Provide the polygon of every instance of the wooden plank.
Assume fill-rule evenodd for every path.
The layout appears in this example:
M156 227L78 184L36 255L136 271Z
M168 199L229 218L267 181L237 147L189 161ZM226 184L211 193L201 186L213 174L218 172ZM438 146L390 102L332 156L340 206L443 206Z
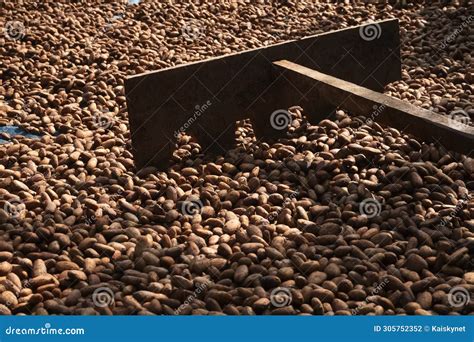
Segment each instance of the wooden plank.
M399 26L396 18L371 24L320 34L306 38L207 60L130 77L125 81L125 85L134 156L137 168L152 165L164 167L174 149L174 134L182 128L195 137L205 150L222 152L235 141L234 121L250 118L257 130L257 134L279 134L269 127L269 118L273 111L282 108L280 89L281 80L272 65L273 61L288 59L311 68L379 91L387 84L401 78ZM367 39L366 30L370 26L376 35Z
M294 97L298 93L305 93L310 89L317 88L320 98L328 102L333 106L345 108L354 114L369 117L375 121L410 133L427 142L439 143L449 149L469 155L474 153L474 127L460 124L446 116L429 111L406 102L369 89L308 68L289 61L283 60L274 63L287 82L287 101L295 101ZM315 98L301 98L300 103L303 108L310 107ZM374 106L384 109L377 112L373 116ZM323 119L323 116L316 119Z

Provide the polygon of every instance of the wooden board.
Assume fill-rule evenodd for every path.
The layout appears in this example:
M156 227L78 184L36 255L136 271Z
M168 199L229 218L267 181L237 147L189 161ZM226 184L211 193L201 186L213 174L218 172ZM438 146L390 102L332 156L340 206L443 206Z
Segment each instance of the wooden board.
M272 62L285 59L380 92L386 84L401 79L399 26L398 20L392 19L368 25L364 25L316 35L302 39L198 62L133 76L126 79L125 84L134 158L138 169L150 165L165 167L173 151L176 132L182 129L196 138L204 150L222 153L233 144L235 137L235 121L250 117L258 135L277 135L282 133L271 129L269 119L273 111L284 108L284 103L280 101L283 81L275 71Z
M347 108L351 113L368 117L374 121L402 130L415 136L425 141L440 144L446 148L468 155L473 154L474 150L474 127L463 125L451 119L447 116L438 114L413 105L409 103L369 89L305 67L289 61L275 61L276 67L287 82L287 102L294 101L294 97L311 89L317 88L320 98L300 98L300 104L306 111L313 106L312 102L319 100L327 101L329 106ZM323 116L312 120L324 119ZM380 109L374 112L374 107Z

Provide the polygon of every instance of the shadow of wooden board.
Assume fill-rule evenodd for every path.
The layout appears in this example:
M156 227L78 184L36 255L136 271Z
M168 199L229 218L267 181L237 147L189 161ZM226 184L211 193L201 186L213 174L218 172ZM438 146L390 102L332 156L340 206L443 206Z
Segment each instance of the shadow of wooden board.
M404 132L409 133L426 142L432 142L446 148L469 156L474 154L474 127L462 124L446 116L418 107L407 102L337 78L285 60L274 63L287 83L283 88L287 89L285 95L291 98L316 87L321 95L330 105L348 109L351 114L362 115L373 121L396 128ZM313 99L300 98L300 104L304 109L311 108Z
M147 166L166 167L175 147L175 139L178 132L183 131L195 137L205 152L222 153L233 145L235 138L235 121L251 118L257 138L269 138L281 136L282 131L270 125L271 114L278 110L299 104L282 101L285 81L271 62L285 59L376 91L381 91L386 84L401 79L399 24L397 18L316 35L301 39L211 59L132 76L126 79L125 86L134 157L137 169ZM327 116L333 108L321 99L313 109L318 116ZM314 88L304 95L319 98L318 88Z

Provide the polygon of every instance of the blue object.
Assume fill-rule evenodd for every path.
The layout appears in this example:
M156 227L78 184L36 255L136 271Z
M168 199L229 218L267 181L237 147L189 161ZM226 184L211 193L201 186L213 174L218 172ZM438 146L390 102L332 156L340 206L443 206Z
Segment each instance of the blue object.
M18 135L19 135L23 136L27 138L38 139L42 136L39 135L30 133L18 126L8 125L10 126L0 126L0 133L6 133L13 137L13 136ZM0 144L3 144L9 142L9 140L7 140L0 138Z
M248 342L252 341L265 342L339 341L392 342L428 341L433 342L472 342L474 338L474 316L298 316L135 316L0 316L0 341L57 341L61 340L74 341L123 341L196 342L200 341L213 342ZM76 333L63 336L67 329L77 329L66 331ZM58 329L62 329L63 335L59 334Z

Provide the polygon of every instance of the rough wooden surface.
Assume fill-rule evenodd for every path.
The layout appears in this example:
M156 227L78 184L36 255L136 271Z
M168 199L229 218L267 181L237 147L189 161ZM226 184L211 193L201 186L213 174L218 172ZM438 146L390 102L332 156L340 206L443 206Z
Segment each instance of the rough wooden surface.
M474 153L474 127L460 124L446 116L415 106L409 103L366 88L311 69L292 62L283 60L274 63L287 83L286 89L293 89L293 95L291 90L286 93L288 97L294 97L298 93L304 93L311 89L318 88L319 96L334 107L342 107L357 115L363 115L375 121L410 133L425 141L437 143L449 149L469 155ZM308 112L307 108L312 108L318 98L300 98L300 105ZM325 117L324 116L311 118L316 121Z
M186 132L196 137L205 151L221 152L232 145L235 139L235 121L250 117L258 135L278 136L282 132L273 130L269 123L270 114L286 105L281 101L284 81L275 71L272 62L285 59L357 84L379 91L387 84L401 78L399 26L397 19L370 24L377 30L378 36L371 40L364 39L361 30L365 25L336 31L262 48L130 77L126 80L125 85L132 138L133 151L137 168L149 165L164 167L174 149L175 132L188 123L196 111L196 106L202 109L205 104L211 103L189 126ZM329 111L332 109L320 107L318 111Z

